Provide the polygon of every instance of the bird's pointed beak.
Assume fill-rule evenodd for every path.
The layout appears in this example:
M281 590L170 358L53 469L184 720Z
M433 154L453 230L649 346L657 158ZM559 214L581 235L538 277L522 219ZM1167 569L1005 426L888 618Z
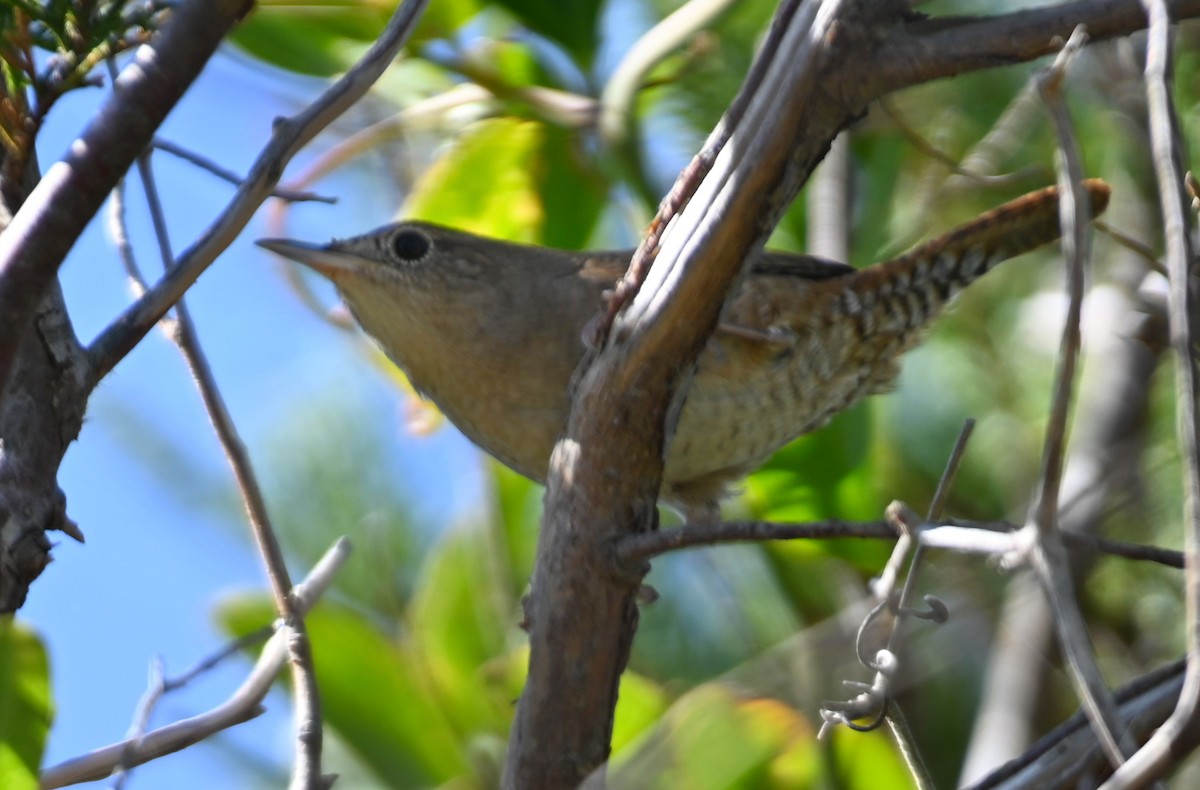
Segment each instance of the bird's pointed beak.
M281 256L305 265L330 278L336 278L339 273L357 270L359 261L355 256L333 249L328 245L320 245L288 239L269 239L256 240L256 244Z

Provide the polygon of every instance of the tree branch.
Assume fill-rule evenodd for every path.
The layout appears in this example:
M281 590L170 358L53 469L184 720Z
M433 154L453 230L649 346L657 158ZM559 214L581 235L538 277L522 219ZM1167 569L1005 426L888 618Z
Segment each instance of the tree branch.
M113 95L70 148L65 159L50 168L0 237L0 338L0 398L4 392L20 341L68 251L130 165L152 140L156 130L206 64L229 30L252 7L252 0L185 0L158 36L145 45L113 86Z

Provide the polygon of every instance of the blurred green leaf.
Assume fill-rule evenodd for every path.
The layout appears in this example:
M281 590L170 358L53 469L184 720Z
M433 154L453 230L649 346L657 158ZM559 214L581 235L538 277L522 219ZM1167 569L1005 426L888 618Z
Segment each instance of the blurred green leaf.
M386 638L380 628L352 610L326 601L306 617L321 694L324 718L376 774L396 788L439 785L469 770L459 736L447 718L441 697L429 681L424 662L409 649ZM241 636L275 619L274 605L262 594L240 594L228 597L218 605L216 615L223 628L233 636Z
M261 0L244 22L233 31L230 40L253 56L286 70L316 76L330 76L344 71L362 55L383 29L394 8L394 4L385 0L302 0L298 3L291 0Z
M884 787L896 790L903 790L916 786L894 744L885 730L876 730L867 733L853 732L843 728L836 731L832 739L832 758L836 780L834 785L842 790L876 790Z
M626 670L621 676L617 707L616 707L611 745L613 752L617 753L654 725L667 709L669 704L669 696L663 688L648 678L632 671Z
M587 165L572 134L539 122L514 118L493 118L476 123L418 180L402 212L408 218L436 222L481 235L528 243L538 243L565 248L577 248L587 241L603 207L607 189L604 181Z
M403 612L429 536L415 528L411 507L398 463L391 450L397 439L394 430L382 430L373 421L379 410L353 387L344 384L335 391L319 392L297 398L280 413L265 439L269 463L264 465L263 479L274 509L274 522L290 554L313 564L339 536L348 536L357 549L353 561L356 572L339 575L335 587L375 614L395 619Z
M609 786L613 788L687 788L691 790L729 790L773 787L771 777L810 774L817 769L814 733L806 720L784 704L770 699L742 698L719 684L706 684L684 695L668 710L662 722L613 758ZM775 762L786 755L786 765Z
M34 632L9 617L2 617L0 621L0 787L10 790L38 787L38 775L46 739L54 715L47 655L42 642Z
M504 466L497 461L489 459L487 467L491 474L498 518L501 522L513 587L511 592L517 596L527 585L527 581L532 575L542 508L542 487Z
M509 699L491 694L479 668L505 649L505 636L518 619L516 602L509 597L502 566L502 554L494 544L498 537L482 524L467 524L449 531L426 558L410 606L409 618L414 652L421 657L429 684L437 691L443 709L460 731L506 731L512 711Z
M589 68L598 43L598 25L601 0L498 0L496 4L508 9L529 29L557 43L570 53L585 70Z

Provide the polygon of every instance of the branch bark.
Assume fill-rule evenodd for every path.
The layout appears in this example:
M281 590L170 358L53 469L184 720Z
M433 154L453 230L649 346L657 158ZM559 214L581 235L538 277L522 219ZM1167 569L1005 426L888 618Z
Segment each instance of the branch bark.
M954 74L1033 58L1052 52L1082 19L1098 38L1126 33L1146 25L1136 1L1079 3L990 19L914 22L905 3L832 2L784 2L739 97L665 201L626 277L642 277L647 259L659 252L642 285L624 283L611 304L623 306L596 356L581 365L570 419L552 460L532 591L527 606L531 651L528 682L517 709L502 786L509 788L573 788L591 774L602 784L619 684L637 626L636 592L647 567L619 567L611 548L621 538L654 530L662 457L695 361L747 256L761 246L782 211L824 155L836 134L864 113L870 101L898 88ZM1200 2L1189 0L1176 5L1179 15L1200 14Z
M0 336L7 341L0 344L0 393L4 392L16 356L17 342L23 336L67 253L118 181L153 139L154 133L203 68L231 28L252 6L252 0L185 0L158 36L139 50L135 62L125 69L113 87L113 95L70 149L65 159L52 166L26 200L0 239Z

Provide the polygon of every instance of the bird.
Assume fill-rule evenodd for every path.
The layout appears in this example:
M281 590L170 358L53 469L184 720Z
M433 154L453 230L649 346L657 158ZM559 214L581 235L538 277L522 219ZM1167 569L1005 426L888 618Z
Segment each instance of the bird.
M685 521L712 521L733 484L763 464L783 445L816 429L866 395L888 391L898 377L902 355L920 342L928 325L959 292L1000 263L1059 238L1059 189L1052 186L1017 198L895 258L859 269L817 257L766 251L756 253L724 306L719 325L702 351L673 436L665 452L659 501L684 515ZM261 239L258 245L312 269L331 281L359 325L405 373L416 391L432 402L470 440L517 473L544 484L555 444L567 421L572 377L585 353L584 331L627 269L634 251L565 251L486 238L424 222L404 221L322 245L287 239ZM1093 217L1105 209L1111 190L1102 180L1083 181Z

